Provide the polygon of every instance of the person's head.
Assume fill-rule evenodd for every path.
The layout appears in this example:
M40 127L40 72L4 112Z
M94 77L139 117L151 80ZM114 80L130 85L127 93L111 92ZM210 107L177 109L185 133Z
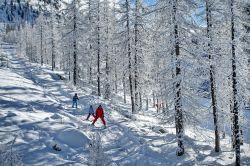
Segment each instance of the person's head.
M99 108L102 108L101 104L100 106L99 104Z
M77 93L75 93L75 96L77 96Z
M91 108L94 106L90 105L90 109Z

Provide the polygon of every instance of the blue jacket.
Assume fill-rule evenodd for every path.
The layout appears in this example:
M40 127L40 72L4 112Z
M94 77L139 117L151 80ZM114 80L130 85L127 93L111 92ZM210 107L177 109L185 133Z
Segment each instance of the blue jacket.
M74 103L75 102L80 99L78 97L78 96L74 96L73 99Z
M90 114L93 114L94 112L94 110L92 106L90 106L89 111Z

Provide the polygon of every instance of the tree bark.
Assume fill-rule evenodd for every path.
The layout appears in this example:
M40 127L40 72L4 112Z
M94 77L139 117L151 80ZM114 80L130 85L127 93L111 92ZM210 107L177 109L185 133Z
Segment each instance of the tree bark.
M134 34L135 40L135 47L134 64L134 82L135 100L135 110L138 111L139 111L139 90L138 92L139 80L138 63L138 55L139 39L139 28L140 12L140 8L141 2L140 0L136 0L135 5L135 22L134 26L135 36Z
M51 40L52 44L52 71L54 71L55 67L55 53L54 49L55 49L54 39L52 39L52 42ZM52 38L54 37L53 31L52 33Z
M157 104L156 105L157 109L157 113L159 113L159 108L160 110L159 105L159 99L157 97L156 102Z
M73 11L74 9L73 24L73 66L74 64L73 69L73 81L75 87L77 84L77 46L76 39L77 23L76 8L76 4L75 0L74 1L74 7Z
M177 0L175 0L174 4L173 5L173 16L174 28L175 52L176 73L175 78L176 79L175 90L176 95L175 100L175 117L176 129L177 141L178 147L176 153L177 156L180 156L184 154L183 135L184 134L183 117L183 113L181 101L181 74L180 57L180 52L178 28L178 24L176 19L177 13Z
M96 2L98 3L98 8L97 6L98 14L97 19L98 23L97 28L97 74L98 72L97 76L98 90L98 96L101 96L101 91L100 74L101 76L100 69L100 48L101 50L100 45L100 1Z
M233 98L233 112L234 118L233 116L234 126L235 144L235 150L236 160L235 164L236 166L240 166L240 142L239 123L238 107L237 96L237 86L236 67L236 62L235 43L235 25L234 6L234 0L231 0L231 31L232 49L232 80Z
M126 77L124 72L122 80L123 84L123 95L124 103L126 103L126 80L125 79Z
M153 97L153 107L155 108L156 105L155 100L155 95L154 91L152 95Z
M140 105L139 110L142 110L142 103L143 105L142 100L142 93L140 91L139 95L140 99Z
M105 32L107 36L106 39L106 59L105 57L106 64L105 68L106 72L106 76L105 89L105 99L109 99L110 97L111 92L110 79L110 70L111 72L110 66L109 47L110 41L109 32L110 34L109 27L109 13L108 4L107 0L105 2L105 5L104 10L105 14L106 28L106 32Z
M214 74L215 70L213 64L213 59L211 51L211 45L212 37L210 32L211 32L212 25L211 7L209 1L210 0L206 0L206 9L207 27L207 36L209 41L208 42L208 54L210 62L210 91L212 103L213 115L214 123L215 141L215 152L219 152L220 150L220 143L218 118L217 102L216 95L215 91L216 91L215 81Z
M149 108L149 100L147 96L146 101L146 110L150 109Z
M131 105L132 113L135 113L135 109L134 96L133 86L132 71L132 63L131 52L130 35L130 25L129 8L129 0L126 0L126 21L127 37L127 51L129 62L128 66L129 70L129 83L130 91L131 101Z
M91 2L93 1L89 0L88 3L88 8L89 12L88 10L88 16L89 24L91 25L92 18L91 15ZM92 60L90 60L89 69L89 83L92 84ZM90 58L92 56L91 51L92 53L92 43L91 36L89 37L90 39L89 38L90 41L88 54Z
M54 71L55 67L55 48L54 33L54 25L52 24L54 24L53 20L54 14L53 16L54 10L53 12L53 7L51 4L51 26L52 36L51 40L52 48L51 47L52 51L51 49L52 53L51 55L52 57L52 71Z
M115 92L117 95L118 91L118 78L116 66L115 67Z
M41 58L41 62L40 60L42 66L44 62L43 61L43 26L41 22L40 29L40 47L41 53L40 51L41 55L40 54Z

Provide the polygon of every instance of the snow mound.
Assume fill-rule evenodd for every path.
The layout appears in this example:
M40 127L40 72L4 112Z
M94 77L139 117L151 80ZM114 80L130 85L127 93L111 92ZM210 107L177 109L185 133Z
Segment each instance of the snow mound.
M49 118L56 119L62 119L62 115L61 117L60 115L56 113L54 114Z
M51 118L47 117L45 118L43 119L45 120L49 120Z
M30 104L27 108L28 113L29 112L33 112L34 110L34 109Z
M13 117L18 115L12 112L8 112L7 117Z
M162 134L167 132L165 129L159 126L155 126L151 129L155 132L160 133Z
M62 142L63 143L64 143L73 148L86 147L87 143L88 145L89 140L84 134L77 130L72 128L67 128L69 129L66 129L60 132L57 137L58 137L58 140Z

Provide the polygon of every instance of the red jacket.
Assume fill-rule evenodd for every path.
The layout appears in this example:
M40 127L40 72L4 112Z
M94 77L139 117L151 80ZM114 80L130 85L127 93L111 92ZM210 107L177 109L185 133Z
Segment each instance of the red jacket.
M98 107L96 110L96 116L99 117L103 117L104 115L103 108L102 107Z

